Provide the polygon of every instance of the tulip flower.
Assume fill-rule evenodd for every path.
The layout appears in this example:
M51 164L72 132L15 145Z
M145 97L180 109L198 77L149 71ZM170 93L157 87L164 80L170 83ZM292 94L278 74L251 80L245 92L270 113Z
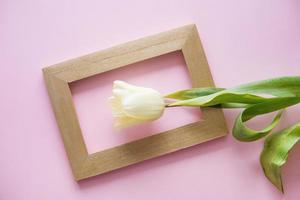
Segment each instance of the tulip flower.
M223 88L206 87L202 88L194 88L186 90L177 91L171 94L166 95L165 98L176 100L165 105L164 98L160 93L153 89L134 86L121 81L114 81L113 96L109 99L113 110L113 113L116 118L115 127L122 128L158 119L162 115L165 108L180 106L209 107L218 108L241 108L243 109L235 122L233 130L233 135L237 140L245 142L251 142L266 137L264 148L260 158L262 167L266 176L279 190L283 192L283 186L281 176L281 168L286 162L288 155L291 150L300 139L300 123L287 129L282 130L277 133L270 134L279 122L282 116L282 111L286 108L300 103L300 76L293 77L282 77L250 83L227 89ZM254 117L275 111L278 111L271 123L261 130L254 130L246 126L246 122ZM264 96L269 94L269 98Z
M113 88L113 96L109 100L115 120L114 127L120 129L139 124L146 122L155 120L161 117L165 108L165 104L163 96L157 91L153 89L149 88L135 86L122 81L114 81Z

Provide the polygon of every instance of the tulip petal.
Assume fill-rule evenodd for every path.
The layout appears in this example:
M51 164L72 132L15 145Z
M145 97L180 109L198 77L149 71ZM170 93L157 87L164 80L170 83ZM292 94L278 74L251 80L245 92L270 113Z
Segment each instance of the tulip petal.
M151 92L153 91L149 92L138 93L128 96L130 97L125 98L123 102L122 101L124 112L129 116L137 119L146 120L153 120L158 118L162 115L164 108L164 104L165 106L162 96L157 92Z
M126 117L128 116L124 116L122 117L116 117L114 123L114 128L119 129L121 129L129 127L135 125L140 124L144 122L143 120L139 120L134 118Z
M123 81L114 81L113 90L113 96L109 100L115 120L114 127L119 128L123 128L142 123L147 121L151 121L159 118L162 114L164 110L165 106L164 100L161 94L154 89L135 86L127 83Z

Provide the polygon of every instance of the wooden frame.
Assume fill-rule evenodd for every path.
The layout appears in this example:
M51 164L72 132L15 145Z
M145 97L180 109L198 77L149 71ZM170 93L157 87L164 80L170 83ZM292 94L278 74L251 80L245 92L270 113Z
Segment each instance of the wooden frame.
M202 109L202 115L204 120L190 124L122 145L89 155L85 145L73 102L69 84L76 81L101 73L161 55L176 51L182 51L191 77L193 87L201 87L214 86L213 80L208 65L198 34L197 29L195 25L188 25L183 27L144 38L127 43L105 50L74 59L48 67L43 69L45 80L57 121L64 143L74 176L76 180L80 180L117 169L126 166L173 152L185 148L226 135L228 131L227 130L222 110L210 108Z

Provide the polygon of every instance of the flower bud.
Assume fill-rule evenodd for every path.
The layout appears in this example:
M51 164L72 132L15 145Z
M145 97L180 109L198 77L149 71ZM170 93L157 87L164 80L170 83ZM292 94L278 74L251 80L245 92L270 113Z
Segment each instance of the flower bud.
M152 121L160 118L163 113L165 107L165 103L162 95L157 91L153 89L149 88L139 87L126 83L122 81L114 81L113 88L113 96L109 100L115 120L114 127L117 128L123 128L143 123L148 121Z

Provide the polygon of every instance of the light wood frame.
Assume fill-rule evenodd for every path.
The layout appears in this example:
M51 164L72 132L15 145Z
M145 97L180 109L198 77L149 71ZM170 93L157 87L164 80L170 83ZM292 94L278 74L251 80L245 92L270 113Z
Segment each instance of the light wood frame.
M222 110L210 108L202 109L202 114L203 120L180 127L135 141L91 154L88 153L82 134L73 101L69 84L73 82L134 63L165 54L176 51L182 51L185 60L189 71L193 87L205 87L214 86L213 81L205 55L198 34L197 29L195 25L188 25L179 28L123 44L112 48L87 55L54 65L43 69L45 79L48 91L63 140L68 157L75 179L79 180L94 176L149 159L157 157L210 140L226 135L228 133Z

